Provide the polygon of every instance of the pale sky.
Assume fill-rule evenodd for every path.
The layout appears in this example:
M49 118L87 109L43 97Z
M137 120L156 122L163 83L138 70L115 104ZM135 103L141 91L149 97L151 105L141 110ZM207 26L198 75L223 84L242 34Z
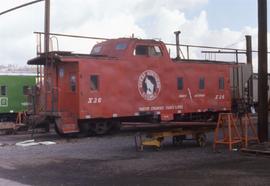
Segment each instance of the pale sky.
M181 42L185 44L193 44L226 47L245 48L245 40L244 36L248 34L253 36L253 49L257 51L257 0L116 0L112 1L104 0L51 0L51 32L112 38L121 37L129 37L134 33L135 37L144 38L158 38L166 42L174 42L174 31L181 30ZM15 64L21 66L26 65L27 60L36 56L36 39L33 31L43 31L44 19L44 1L25 8L0 16L0 54L1 64ZM59 38L59 50L66 50L85 53L89 53L94 42L89 40L67 39ZM0 12L21 4L32 1L33 0L1 0ZM57 49L55 40L52 48Z

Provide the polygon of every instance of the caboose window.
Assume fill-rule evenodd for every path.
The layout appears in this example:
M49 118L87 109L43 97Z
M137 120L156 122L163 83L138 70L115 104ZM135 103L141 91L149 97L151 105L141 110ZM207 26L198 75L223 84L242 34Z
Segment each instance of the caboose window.
M135 54L136 55L148 55L148 46L142 45L138 45L137 47L136 45Z
M1 96L7 96L7 86L3 85L1 87Z
M183 78L182 77L178 77L177 80L177 89L179 90L183 90Z
M102 48L102 46L94 46L94 47L91 52L91 54L96 54L100 53L100 52Z
M200 78L199 81L199 89L201 89L201 90L205 88L205 79L204 78Z
M99 88L99 76L97 75L91 75L90 78L90 90L98 90Z
M162 54L161 50L159 46L151 46L140 45L136 46L136 48L134 52L134 55L139 55L154 56L162 56Z
M223 85L225 84L224 81L224 77L220 77L219 80L219 89L223 90L225 86Z
M159 46L149 46L149 55L152 56L162 56L161 49L160 50Z
M70 78L70 90L73 92L77 91L76 90L76 76L75 75L71 75Z
M116 46L116 50L123 50L127 48L127 44L125 43L118 43Z

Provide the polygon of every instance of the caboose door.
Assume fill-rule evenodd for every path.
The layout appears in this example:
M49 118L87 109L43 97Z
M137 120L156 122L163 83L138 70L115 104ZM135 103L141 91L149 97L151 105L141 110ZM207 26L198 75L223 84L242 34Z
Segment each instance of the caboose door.
M78 104L77 95L78 90L77 75L77 71L78 67L77 63L63 63L58 66L58 76L57 74L58 80L58 111L64 113L71 114L69 115L76 116L77 114L77 102Z

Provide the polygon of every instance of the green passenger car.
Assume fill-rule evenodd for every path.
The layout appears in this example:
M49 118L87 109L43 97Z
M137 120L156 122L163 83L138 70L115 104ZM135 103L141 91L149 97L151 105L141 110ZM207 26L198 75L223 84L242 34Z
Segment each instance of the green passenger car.
M12 120L16 117L16 113L26 111L29 104L28 101L28 94L30 89L35 85L36 81L36 76L33 74L0 74L0 121Z

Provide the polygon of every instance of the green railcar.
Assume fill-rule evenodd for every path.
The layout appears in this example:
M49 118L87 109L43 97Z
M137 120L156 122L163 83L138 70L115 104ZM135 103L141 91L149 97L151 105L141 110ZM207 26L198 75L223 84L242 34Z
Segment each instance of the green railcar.
M16 115L19 111L20 112L26 111L29 105L29 100L28 98L29 92L36 82L36 76L32 74L0 74L0 121L6 121L15 120Z

